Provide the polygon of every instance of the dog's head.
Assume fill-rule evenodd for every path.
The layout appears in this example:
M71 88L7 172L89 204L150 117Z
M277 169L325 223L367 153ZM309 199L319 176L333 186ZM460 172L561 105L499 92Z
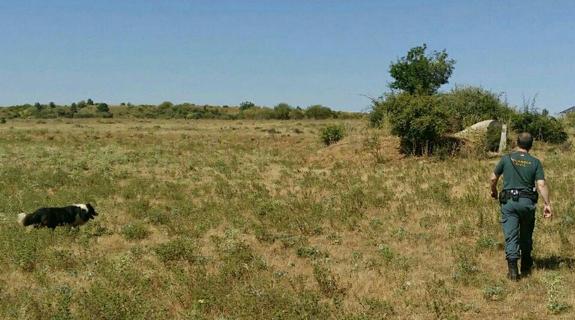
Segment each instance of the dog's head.
M79 215L82 220L87 221L90 219L94 219L94 217L98 215L98 214L90 203L85 203L87 204L79 205L77 206L80 207L81 211L80 211Z
M93 217L98 215L98 214L90 203L86 203L86 206L88 210L88 213L91 217L93 220Z

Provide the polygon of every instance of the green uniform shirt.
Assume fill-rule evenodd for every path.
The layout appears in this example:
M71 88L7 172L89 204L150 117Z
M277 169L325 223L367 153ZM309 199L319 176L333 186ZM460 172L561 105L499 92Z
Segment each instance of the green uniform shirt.
M516 189L534 190L536 180L544 180L544 173L542 164L538 159L525 152L514 152L509 155L504 156L496 166L494 172L498 176L503 175L503 190Z

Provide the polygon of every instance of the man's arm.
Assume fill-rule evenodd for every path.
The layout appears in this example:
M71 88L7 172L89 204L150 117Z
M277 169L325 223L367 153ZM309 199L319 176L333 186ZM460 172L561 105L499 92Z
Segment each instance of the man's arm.
M537 185L537 189L538 189L540 194L544 201L544 218L548 218L552 216L552 212L551 205L549 197L549 190L547 185L544 180L538 180L536 181Z
M495 174L496 173L492 173L490 180L491 193L491 197L495 199L498 199L497 183L499 179L500 176Z

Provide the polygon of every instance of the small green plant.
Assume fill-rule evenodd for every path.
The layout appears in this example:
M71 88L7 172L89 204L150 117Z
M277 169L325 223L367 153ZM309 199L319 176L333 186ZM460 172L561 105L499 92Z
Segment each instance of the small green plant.
M555 315L563 313L570 309L571 309L571 305L562 300L565 298L565 290L562 278L558 272L552 272L547 274L543 280L544 283L547 289L547 308L550 313Z
M378 247L378 251L380 255L386 263L387 263L391 262L394 258L396 254L394 252L391 248L384 244L380 244Z
M299 257L316 259L319 258L326 258L330 255L319 250L318 248L310 246L302 246L297 249L297 254Z
M379 136L379 132L375 131L372 133L366 135L363 144L365 150L370 154L371 154L376 164L381 164L386 162L386 158L383 150L382 149L382 144L381 140Z
M138 223L133 223L135 224L129 224L123 227L122 230L122 235L128 240L141 240L146 238L149 236L149 232L147 228L143 225Z
M484 288L483 292L483 296L485 300L490 301L501 301L505 299L506 294L505 289L503 286L499 285L491 285L493 286L488 286Z
M340 280L338 276L333 273L325 266L318 264L317 263L314 267L313 273L321 292L327 297L332 298L345 294L346 290L345 288L341 287L339 282Z
M489 235L482 235L476 242L476 250L480 252L489 250L493 250L497 248L498 242L495 238Z
M179 238L159 245L154 249L158 257L162 262L166 263L179 260L191 262L195 261L197 257L195 254L195 243L191 239L183 238Z
M466 245L456 245L453 251L455 258L455 265L454 280L462 283L466 285L470 284L476 277L479 272L478 264L474 255L474 250Z
M4 124L8 121L5 120L7 119L3 117L1 118L0 119L0 124Z
M345 134L345 128L341 125L329 125L321 130L320 134L322 142L326 145L328 146L337 142L344 138Z

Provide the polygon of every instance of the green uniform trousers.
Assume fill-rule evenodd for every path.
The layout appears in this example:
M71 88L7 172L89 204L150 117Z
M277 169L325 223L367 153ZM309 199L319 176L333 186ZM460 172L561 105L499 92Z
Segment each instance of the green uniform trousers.
M519 198L517 202L511 199L501 206L501 222L505 238L505 248L506 258L509 260L519 259L521 255L529 255L532 250L532 236L535 224L535 204L532 200L525 198Z

